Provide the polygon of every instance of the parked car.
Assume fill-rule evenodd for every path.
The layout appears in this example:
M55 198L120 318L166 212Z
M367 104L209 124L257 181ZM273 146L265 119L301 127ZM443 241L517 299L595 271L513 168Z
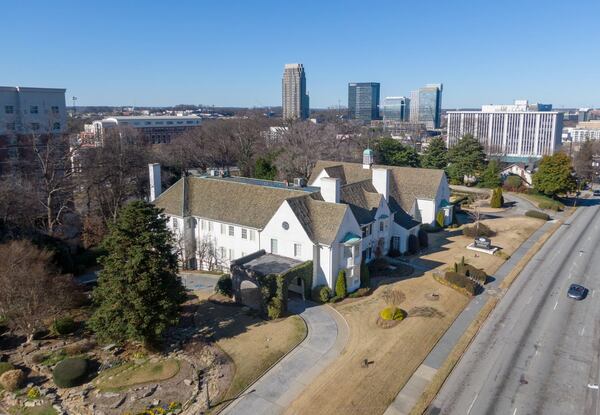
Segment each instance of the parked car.
M576 284L571 284L568 290L567 294L569 298L572 298L576 300L580 300L584 299L586 294L587 290L586 288L580 285Z
M598 190L594 190L593 193L594 196L600 196L600 189L596 189Z

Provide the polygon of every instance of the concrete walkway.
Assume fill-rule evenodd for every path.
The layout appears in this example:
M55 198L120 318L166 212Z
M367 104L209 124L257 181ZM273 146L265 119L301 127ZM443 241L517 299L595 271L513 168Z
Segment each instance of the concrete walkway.
M348 336L348 327L343 317L328 305L317 305L307 301L306 309L302 300L292 300L289 305L290 311L298 314L306 322L308 329L308 334L305 340L252 385L244 394L229 405L222 413L239 415L254 414L281 414L299 394L331 363L337 358L345 346Z
M533 233L513 254L510 259L503 264L493 276L495 280L487 285L484 293L475 297L459 315L438 342L421 365L415 372L383 415L405 415L409 413L437 371L442 365L466 329L477 315L490 296L497 296L499 290L498 286L535 243L554 225L556 221L549 221Z

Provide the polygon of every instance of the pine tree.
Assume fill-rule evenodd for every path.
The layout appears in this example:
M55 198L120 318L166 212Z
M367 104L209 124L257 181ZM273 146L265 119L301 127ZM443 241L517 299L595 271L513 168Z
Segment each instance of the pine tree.
M501 188L495 188L497 189L493 189L490 203L490 207L495 208L501 208L502 206L502 201L503 197L502 196L502 192Z
M89 327L97 333L100 341L122 343L126 341L142 341L146 346L158 346L166 329L177 322L180 311L180 306L185 300L185 291L177 274L178 266L171 233L166 226L167 219L160 215L161 210L146 202L134 201L121 210L115 223L110 226L109 233L102 243L108 254L99 260L103 268L98 279L98 286L93 293L93 299L96 309L88 323Z
M432 169L445 169L448 163L447 156L447 148L444 139L441 137L434 137L430 142L427 148L424 150L422 158L422 167Z
M483 173L480 182L480 186L488 188L496 188L501 186L502 182L500 176L501 171L499 162L496 160L490 160L486 168Z
M462 183L465 176L475 176L481 173L485 165L485 153L483 147L476 138L471 135L464 135L455 146L449 149L448 154L448 163L449 161L448 173L452 182L457 183Z

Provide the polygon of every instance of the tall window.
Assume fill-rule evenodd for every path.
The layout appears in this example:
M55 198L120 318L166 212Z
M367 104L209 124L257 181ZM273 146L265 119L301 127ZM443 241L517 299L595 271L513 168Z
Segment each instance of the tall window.
M226 232L226 225L222 223L220 225L220 231L223 236Z
M294 256L296 257L300 257L301 255L301 244L297 243L294 243Z
M225 259L226 253L226 251L224 247L219 247L219 255L220 259Z
M256 240L255 239L255 230L250 230L249 239L252 241Z
M201 229L204 231L206 228L206 221L203 219L201 219Z
M384 222L382 221L380 221L379 228L380 232L383 232L384 230Z
M8 114L13 114L14 112L14 107L12 105L9 105L5 106L5 113Z
M14 131L16 127L15 128L15 123L13 122L11 123L7 123L6 125L6 129L10 131Z
M234 236L234 227L230 225L228 228L228 235L230 236Z
M213 231L213 222L211 221L207 221L208 223L208 231L211 232Z
M59 122L54 122L53 125L53 130L60 130L61 126Z
M38 123L31 123L31 129L35 131L36 131L40 129L40 124Z
M38 106L30 106L30 113L33 114L38 114Z
M229 259L232 260L235 258L234 250L233 249L229 249Z
M278 253L278 243L277 239L272 239L270 240L271 246L271 253L276 254Z
M247 239L248 237L247 232L248 234L248 230L246 228L242 228L241 231L241 235L242 239Z
M59 107L57 106L52 106L51 109L52 113L55 114L59 114Z

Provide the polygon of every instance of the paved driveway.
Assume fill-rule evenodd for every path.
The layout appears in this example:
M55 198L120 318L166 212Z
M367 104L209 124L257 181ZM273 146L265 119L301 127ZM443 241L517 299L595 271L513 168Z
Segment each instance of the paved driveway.
M190 273L186 272L184 273L180 273L180 277L182 278L182 283L186 289L195 291L198 290L208 290L213 291L220 275L196 273Z
M222 413L239 415L256 414L281 414L287 407L331 362L337 358L345 346L348 335L348 325L337 312L327 305L317 305L307 301L305 308L303 300L290 300L289 309L304 319L308 327L308 334L305 340L272 368L248 389L245 393L226 408Z

